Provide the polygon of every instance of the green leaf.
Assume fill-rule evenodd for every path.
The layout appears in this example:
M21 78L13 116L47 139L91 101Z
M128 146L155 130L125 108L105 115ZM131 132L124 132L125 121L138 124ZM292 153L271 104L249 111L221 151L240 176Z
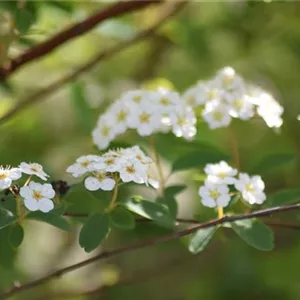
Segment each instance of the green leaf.
M109 219L107 214L105 214L97 213L90 216L88 220L86 221L81 230L79 237L79 243L82 248L87 252L90 252L99 246L99 245L108 235L110 230L109 223Z
M11 270L14 263L16 253L16 249L14 249L11 245L9 241L10 233L10 227L7 227L0 230L0 265Z
M256 219L252 219L250 220L242 220L231 223L232 228L246 243L259 250L266 251L272 250L274 247L274 235L272 231L263 223Z
M21 8L23 9L17 9L15 12L15 21L16 27L20 33L24 33L28 31L28 30L31 26L33 22L33 15L31 11L25 8Z
M173 167L172 168L173 172L182 170L186 169L202 167L206 165L208 163L214 163L218 162L222 160L226 160L229 158L226 154L219 152L215 151L203 150L205 149L201 150L195 151L180 157L173 163Z
M70 85L70 93L71 101L73 105L74 111L76 115L78 122L81 126L82 128L88 132L92 131L93 123L93 119L91 115L91 110L86 98L84 88L82 83L78 82L75 82Z
M174 196L178 194L187 188L187 186L185 185L172 185L174 186L169 186L165 189L164 193L166 197L170 196Z
M216 226L208 228L200 229L194 234L192 236L189 242L188 248L191 253L196 254L204 250L213 236L215 232L216 232L218 227Z
M10 225L16 221L16 218L10 211L0 207L0 229L4 228L5 227Z
M38 211L36 212L32 212L26 217L29 219L47 223L62 230L70 232L72 231L72 229L70 225L66 220L65 218L60 215L51 212L47 213L43 213L43 212Z
M123 207L119 206L114 209L114 210L110 212L109 217L112 225L118 229L129 230L133 229L135 226L135 219L131 213L126 209Z
M173 227L175 223L167 208L163 205L158 203L151 202L146 200L134 198L131 198L124 203L125 207L126 207L131 211L145 218L152 220L165 227Z
M272 195L268 196L266 202L266 206L271 207L289 204L292 204L298 202L300 199L300 188L296 188L294 189L290 189L284 190L277 192Z
M20 246L24 238L24 230L22 226L18 224L15 225L10 227L9 240L10 245L14 248L16 248Z
M265 157L253 168L252 173L259 173L259 174L271 171L273 171L273 170L284 166L295 161L297 158L296 154L290 153L280 153L278 154L272 154Z

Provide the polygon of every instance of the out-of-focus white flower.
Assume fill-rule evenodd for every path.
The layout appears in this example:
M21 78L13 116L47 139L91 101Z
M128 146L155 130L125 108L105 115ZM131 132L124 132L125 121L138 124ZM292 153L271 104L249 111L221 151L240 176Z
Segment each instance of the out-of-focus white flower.
M151 91L147 91L139 89L140 90L132 90L127 92L122 95L121 100L128 104L131 108L132 105L136 105L139 106L142 102L146 102L153 97L153 92Z
M197 130L195 126L196 122L196 118L194 113L192 109L187 107L183 108L179 107L175 112L171 114L170 118L172 126L172 132L178 137L183 137L188 140L192 139L195 135Z
M130 115L130 110L128 106L124 101L117 101L111 106L109 111L111 116L114 120L113 131L114 129L115 134L121 134L125 132L127 130L128 126L128 122Z
M94 144L96 144L100 150L107 148L111 141L115 138L116 134L114 130L113 118L109 115L104 115L99 118L96 128L92 131L92 135Z
M226 94L224 98L228 101L229 107L228 107L230 115L235 118L239 118L243 120L247 120L253 117L254 115L254 106L251 100L251 97L248 96L243 93L238 92L236 93Z
M229 114L229 110L227 105L223 104L221 104L217 101L212 101L208 103L207 103L203 112L202 115L204 119L208 124L211 129L214 129L222 127L226 127L230 124L231 120L231 116Z
M114 172L118 171L120 168L120 157L112 154L109 155L103 155L101 160L100 160L94 164L93 165L93 171L99 171Z
M216 184L206 181L204 186L199 187L199 194L202 199L202 201L201 199L203 205L211 208L219 206L224 207L228 206L230 200L229 189L227 185L223 184Z
M278 128L282 125L283 121L281 117L283 113L283 107L278 104L278 103L270 94L266 93L262 93L259 98L254 100L255 99L251 98L256 102L257 108L257 113L263 118L266 123L268 127L273 127Z
M90 171L92 171L93 167L92 168L93 164L99 162L101 159L101 157L96 155L84 155L86 156L82 156L76 159L76 163L71 165L67 168L66 172L71 173L73 177L79 177Z
M250 177L247 173L241 173L240 172L239 177L236 181L235 186L237 190L241 192L242 196L243 199L251 204L261 204L265 201L266 197L265 193L263 192L265 187L264 183L261 178L260 176L254 176Z
M243 88L244 87L244 83L242 78L236 74L235 70L233 68L229 67L225 67L219 71L218 72L216 76L213 80L213 84L217 87L224 90L231 91L235 91Z
M110 191L114 189L116 183L115 180L109 177L108 177L106 172L96 172L95 171L94 176L90 176L85 179L84 184L87 190L91 191L95 191L101 189L106 191Z
M207 164L204 169L205 173L208 175L207 180L209 182L216 184L234 184L236 180L236 179L233 177L237 175L237 170L228 165L225 161L221 161L221 162L214 164Z
M180 103L181 101L180 95L176 92L170 91L166 89L160 89L156 90L156 94L155 101L157 106L157 110L160 114L164 114L173 112ZM151 105L151 103L148 104Z
M148 136L152 134L155 130L159 128L161 121L161 116L156 112L154 107L151 107L151 106L150 102L149 105L145 106L147 105L140 106L135 110L137 111L132 112L128 121L129 127L137 130L138 134L142 136Z
M45 180L46 182L48 176L43 170L43 166L37 163L30 163L22 162L19 166L19 168L22 172L23 173L30 175L35 175L43 180Z
M51 185L52 184L42 184L38 183L31 181L28 186L25 186L21 187L20 191L20 195L24 198L24 204L27 209L31 211L35 211L39 210L46 213L52 210L53 210L54 206L53 202L51 199L55 197L55 192Z
M18 168L13 168L7 167L5 168L1 166L0 169L0 190L2 190L8 188L12 185L12 181L17 180L20 178L21 178L22 174L21 170Z

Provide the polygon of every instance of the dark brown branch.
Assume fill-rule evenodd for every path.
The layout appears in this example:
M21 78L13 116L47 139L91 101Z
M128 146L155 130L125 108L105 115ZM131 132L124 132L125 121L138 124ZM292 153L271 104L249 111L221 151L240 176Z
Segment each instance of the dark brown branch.
M48 54L55 49L68 41L86 33L92 29L101 22L106 20L126 13L135 11L143 8L151 4L157 4L161 2L161 0L147 0L143 1L133 1L121 2L114 4L103 10L89 17L83 21L76 24L60 32L56 35L49 39L31 48L27 51L18 57L8 62L7 67L0 68L0 81L3 81L10 75L25 64L37 59Z
M110 251L105 251L91 258L69 266L56 271L38 279L13 288L10 290L0 295L0 299L3 300L23 291L36 287L52 279L58 278L63 275L88 265L97 261L107 259L126 252L133 251L165 242L172 240L181 238L182 237L193 233L200 229L207 228L227 223L231 223L239 220L270 216L276 213L280 213L300 209L300 203L291 205L264 209L245 214L229 216L225 216L219 219L215 219L207 222L198 224L192 227L177 232L173 232L169 234L142 241Z
M109 58L136 43L148 37L160 27L167 19L171 17L179 11L187 2L176 2L168 5L166 10L164 10L162 14L155 24L147 29L142 31L132 38L128 40L110 48L99 53L93 58L85 64L77 68L74 72L63 77L57 80L50 84L46 87L41 89L33 94L20 101L19 103L0 118L0 124L2 124L14 116L21 111L30 106L38 102L45 100L48 95L56 91L60 88L65 84L77 78L82 74L87 71L96 66L96 64L105 59Z

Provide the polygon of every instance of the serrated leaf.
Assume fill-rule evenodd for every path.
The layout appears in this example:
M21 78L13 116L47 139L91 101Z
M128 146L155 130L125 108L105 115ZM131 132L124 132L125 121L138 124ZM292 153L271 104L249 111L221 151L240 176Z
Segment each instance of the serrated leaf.
M110 230L109 223L109 219L107 214L98 213L90 216L83 226L80 232L79 239L79 243L82 248L87 252L90 252L99 246L102 241L108 236Z
M69 223L67 222L65 218L60 215L50 212L49 213L45 213L38 211L36 212L32 212L25 218L47 223L62 230L70 232L72 231L72 229Z
M277 192L272 195L268 196L266 202L266 206L268 206L270 207L283 205L296 203L297 202L300 200L300 188L295 188L297 189L290 189L284 190Z
M10 227L9 240L10 245L14 248L16 248L20 246L24 238L24 230L22 226L18 224L17 224Z
M187 154L178 158L173 164L172 168L173 172L188 169L197 168L205 166L208 163L216 163L222 160L226 160L229 158L226 154L219 152L215 151L217 152L206 150L199 150Z
M10 225L16 221L16 218L10 211L0 207L0 229L4 228L5 227Z
M296 154L290 153L280 153L276 154L272 154L265 157L253 168L252 173L259 173L259 174L267 172L272 171L277 168L283 167L284 166L295 161L297 158Z
M173 227L175 223L174 219L173 219L168 210L164 205L141 199L131 198L124 203L122 204L126 207L131 211L145 218L152 220L165 227Z
M119 206L114 209L114 210L110 212L109 217L112 225L118 229L127 230L133 229L135 226L135 219L131 213L126 208Z
M196 254L204 250L213 236L215 232L216 232L218 227L216 226L213 227L200 229L194 234L192 236L190 239L189 243L188 248L191 253Z
M88 132L92 131L93 124L93 120L91 114L91 110L86 98L84 89L83 84L78 82L75 82L70 85L70 93L71 101L73 105L74 111L76 115L78 122L81 126L84 129Z
M266 251L271 251L274 247L274 234L270 228L255 218L250 220L241 220L231 223L233 229L246 243L259 250Z

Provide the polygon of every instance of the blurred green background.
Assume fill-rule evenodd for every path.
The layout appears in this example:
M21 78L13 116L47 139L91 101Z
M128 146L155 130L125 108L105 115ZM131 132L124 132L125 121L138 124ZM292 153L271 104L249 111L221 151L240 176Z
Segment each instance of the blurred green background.
M0 150L1 164L16 166L22 161L40 162L52 178L74 182L64 171L79 155L98 152L92 144L90 133L100 113L124 91L147 85L166 85L181 92L199 80L211 77L220 67L231 66L249 81L258 84L272 93L285 109L283 127L276 133L260 120L246 121L234 121L231 126L238 142L242 170L251 173L258 171L265 181L267 194L299 186L299 172L300 134L297 116L300 112L300 83L300 2L266 2L242 1L238 2L190 2L177 14L146 40L100 63L76 81L65 85L57 92L0 126ZM161 299L168 300L193 299L300 300L300 231L275 227L276 247L272 252L261 252L251 248L226 229L220 231L205 251L195 256L189 253L182 242L176 241L124 254L104 262L94 264L11 299L54 299ZM87 34L64 45L45 57L25 66L14 74L0 91L0 113L3 114L26 96L66 74L98 52L125 40L154 22L163 5L156 5L102 23ZM78 225L74 225L75 231L70 234L38 222L27 221L25 240L13 261L3 259L0 268L0 289L5 290L15 281L26 282L59 268L89 257L78 245ZM26 30L10 40L8 27L10 2L0 1L0 40L2 47L1 57L2 63L58 32L63 28L86 17L110 3L88 1L25 1L29 16L22 16ZM215 213L201 207L197 189L200 183L194 180L191 173L180 173L170 179L170 183L186 183L189 188L178 197L181 218L200 215L204 220ZM114 232L101 248L110 249L169 232L149 223L140 223L134 231ZM171 136L158 136L156 141L166 169L177 156L195 147L195 143L184 142ZM209 130L205 123L200 123L195 141L214 146L231 155L232 145L227 129ZM274 154L290 154L296 158L280 164L272 163L260 169L261 161ZM130 132L119 139L116 143L141 144L147 149L145 141ZM79 193L75 196L84 211L92 207L84 193ZM97 293L76 297L71 295L96 288L102 285L110 285ZM281 219L298 221L300 215L295 213L286 213ZM78 97L84 100L84 108L78 107ZM146 190L141 190L148 197L154 196ZM118 278L125 282L118 285Z

